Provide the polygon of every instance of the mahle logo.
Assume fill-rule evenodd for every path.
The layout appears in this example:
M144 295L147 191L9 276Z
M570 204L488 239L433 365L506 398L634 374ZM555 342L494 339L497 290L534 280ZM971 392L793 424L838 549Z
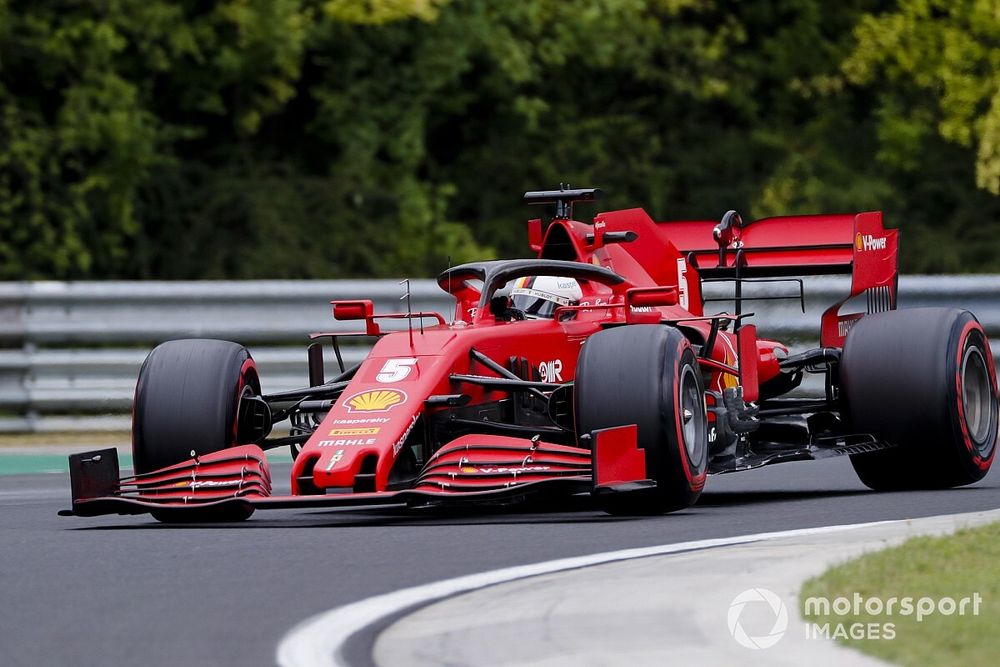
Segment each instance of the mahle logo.
M787 608L779 596L774 592L764 588L753 588L744 591L736 596L731 603L727 617L729 631L738 644L750 649L765 649L774 646L785 634L789 622ZM769 631L762 635L749 635L743 625L746 616L758 616L765 615L767 623L772 623Z
M857 232L855 241L856 249L859 251L882 250L886 249L886 244L887 240L885 236L879 237L875 237L871 235L863 235Z

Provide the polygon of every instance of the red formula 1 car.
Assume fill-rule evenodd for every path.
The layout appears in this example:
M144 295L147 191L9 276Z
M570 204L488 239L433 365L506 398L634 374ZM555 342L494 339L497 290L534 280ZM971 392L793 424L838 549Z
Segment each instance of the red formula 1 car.
M563 190L526 193L528 204L555 204L556 214L546 228L540 219L528 221L529 243L537 258L464 264L445 271L437 282L457 302L451 323L435 312L375 313L371 301L333 301L333 317L358 322L357 334L378 338L366 360L326 382L319 342L309 346L309 387L265 395L252 357L239 343L186 339L164 343L151 352L140 371L133 414L134 475L121 478L115 449L71 456L72 516L148 513L163 521L241 520L264 508L508 503L543 494L589 494L612 514L653 514L684 508L696 502L709 474L737 471L778 462L849 455L863 483L876 490L964 485L982 479L994 458L998 426L996 375L987 337L973 314L959 309L896 310L898 232L883 228L881 213L766 218L745 224L733 210L716 221L654 222L641 208L601 213L589 225L572 219L572 203L596 199L600 190ZM792 355L781 342L761 339L743 311L755 283L784 281L802 300L802 275L850 274L850 292L827 309L820 320L820 347ZM273 496L264 449L292 445L291 495ZM733 313L706 314L702 290L708 281L732 284ZM790 396L808 370L825 374L825 391L814 397ZM407 318L408 330L382 333L381 318ZM268 439L273 424L290 419L290 436Z

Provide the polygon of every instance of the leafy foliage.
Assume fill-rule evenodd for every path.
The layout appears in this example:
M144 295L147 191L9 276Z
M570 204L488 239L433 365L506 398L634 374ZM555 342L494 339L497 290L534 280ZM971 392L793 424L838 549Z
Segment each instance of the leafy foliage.
M0 0L0 278L213 278L432 275L450 261L525 253L521 191L558 184L599 185L612 195L605 207L643 205L659 218L714 218L734 206L749 216L881 208L905 233L905 269L912 271L1000 270L996 223L1000 209L1000 100L997 96L1000 20L991 0L705 2L696 0L189 0Z
M851 83L868 86L874 91L877 146L874 158L884 169L905 175L912 185L896 192L911 214L909 226L915 233L906 242L914 242L921 271L998 270L1000 245L994 227L1000 209L996 195L1000 194L1000 8L994 0L902 0L888 12L864 14L854 28L857 46L843 64L843 70ZM968 192L971 175L971 162L978 191Z

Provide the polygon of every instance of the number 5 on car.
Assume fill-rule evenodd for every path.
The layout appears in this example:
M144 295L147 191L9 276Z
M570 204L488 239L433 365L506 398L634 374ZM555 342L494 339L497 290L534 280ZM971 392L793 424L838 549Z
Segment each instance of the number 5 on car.
M381 383L393 383L401 381L408 377L412 368L416 366L417 362L417 358L394 358L386 361L381 370L376 376L376 380Z

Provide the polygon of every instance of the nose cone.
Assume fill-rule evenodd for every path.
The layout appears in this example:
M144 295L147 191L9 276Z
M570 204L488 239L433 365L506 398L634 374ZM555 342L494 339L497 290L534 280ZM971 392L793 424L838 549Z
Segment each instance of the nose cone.
M373 489L384 488L389 471L419 419L422 409L422 401L415 400L409 391L381 386L368 386L349 393L334 406L306 444L299 458L310 462L312 482L317 488L359 488L358 475L376 475ZM361 487L371 487L372 481L369 477Z

